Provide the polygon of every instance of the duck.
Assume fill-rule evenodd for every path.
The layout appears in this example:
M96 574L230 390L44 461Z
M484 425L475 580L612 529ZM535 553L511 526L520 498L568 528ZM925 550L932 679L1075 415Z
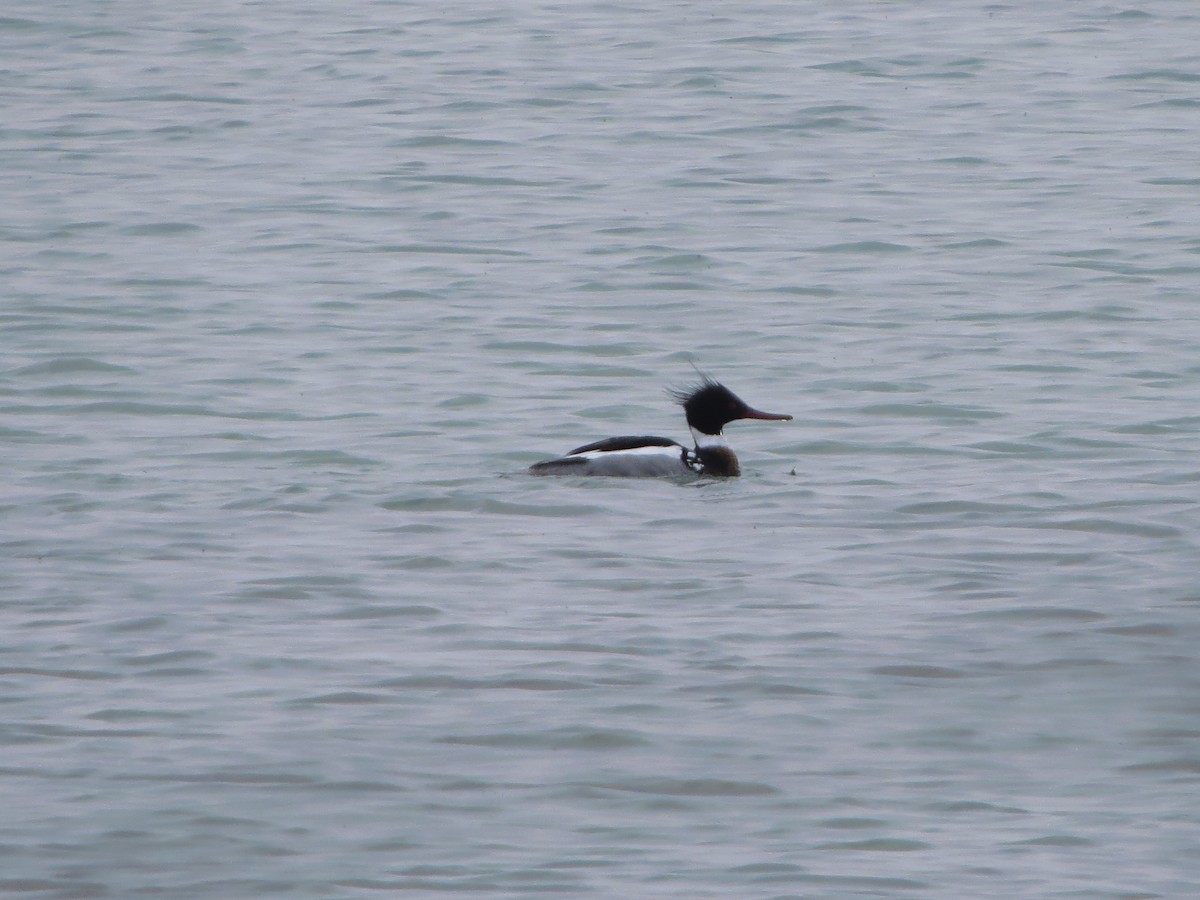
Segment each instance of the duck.
M693 446L689 447L669 438L647 435L612 437L581 446L560 457L535 463L528 470L531 475L615 476L620 477L704 476L726 478L739 476L741 471L737 457L724 436L724 426L733 421L745 419L784 421L793 419L791 415L764 412L751 407L721 383L704 375L700 382L684 389L667 391L669 395L682 407L693 438Z

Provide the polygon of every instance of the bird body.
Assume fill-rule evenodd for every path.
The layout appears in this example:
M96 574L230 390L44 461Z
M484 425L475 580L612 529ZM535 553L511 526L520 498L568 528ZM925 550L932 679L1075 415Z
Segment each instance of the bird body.
M723 436L723 428L729 422L739 419L790 420L793 416L761 412L750 407L719 382L704 378L701 383L685 390L672 392L674 398L683 408L695 442L692 448L668 438L644 435L609 438L579 447L558 458L536 463L528 471L540 475L592 475L630 477L697 475L731 477L741 474L738 459Z

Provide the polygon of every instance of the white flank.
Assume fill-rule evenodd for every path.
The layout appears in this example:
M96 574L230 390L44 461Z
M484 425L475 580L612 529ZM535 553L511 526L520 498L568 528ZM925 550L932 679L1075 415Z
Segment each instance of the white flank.
M606 459L613 459L628 456L650 457L661 456L678 460L681 450L680 446L647 446L620 450L596 450L575 454L567 458Z
M594 450L565 457L563 462L578 460L583 463L578 470L568 467L561 470L561 474L602 475L633 477L669 476L687 474L689 470L682 460L683 448L677 445L671 446L646 446L620 450Z

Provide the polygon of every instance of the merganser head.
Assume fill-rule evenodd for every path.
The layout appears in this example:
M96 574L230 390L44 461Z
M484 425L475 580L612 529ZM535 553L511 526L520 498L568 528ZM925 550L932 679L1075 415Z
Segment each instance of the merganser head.
M729 422L740 419L779 420L792 420L792 415L767 413L753 409L723 385L705 376L700 384L686 389L671 391L671 396L684 408L688 424L695 434L699 446L701 436L717 437L722 434L724 426Z

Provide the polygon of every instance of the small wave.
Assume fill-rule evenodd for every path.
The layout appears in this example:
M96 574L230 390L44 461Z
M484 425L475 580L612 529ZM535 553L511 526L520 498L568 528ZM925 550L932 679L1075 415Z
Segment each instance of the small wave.
M501 748L603 751L648 745L649 741L636 732L619 729L562 728L539 732L503 732L473 735L451 735L436 739L439 743Z
M676 797L749 797L778 795L779 789L763 782L728 780L712 778L681 779L667 778L652 778L633 779L594 784L594 787L615 791Z
M869 671L873 674L909 678L934 679L954 679L966 677L966 673L956 669L931 665L887 665L873 668Z
M814 248L813 252L824 253L858 253L875 254L911 252L913 248L907 245L881 241L859 241L826 245Z
M137 375L137 370L127 366L113 364L83 356L65 356L32 364L10 370L7 375L17 377L72 375L93 373L98 374L127 375Z

